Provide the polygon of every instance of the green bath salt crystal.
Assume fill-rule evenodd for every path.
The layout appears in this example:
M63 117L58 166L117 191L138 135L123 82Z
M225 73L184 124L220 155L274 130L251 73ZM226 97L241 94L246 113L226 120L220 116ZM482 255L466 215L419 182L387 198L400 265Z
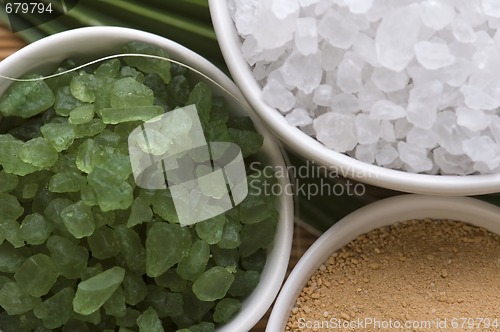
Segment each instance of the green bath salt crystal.
M164 59L168 59L168 55L164 50L152 45L138 41L132 41L121 47L121 53L132 54L147 54L159 57L163 59L142 57L127 57L123 59L128 65L137 69L145 73L156 73L162 77L164 83L169 83L171 76L170 69L171 65L169 61L163 60Z
M25 247L20 249L14 248L11 244L7 242L3 242L0 246L0 272L7 273L15 273L30 254L29 249Z
M90 122L94 117L94 106L90 104L90 105L86 104L81 106L76 107L69 112L69 117L68 119L69 123L74 124L82 124Z
M240 310L241 306L241 302L237 299L228 298L224 298L216 304L214 313L213 318L215 322L220 323L224 323L228 321Z
M20 224L16 220L10 219L0 219L0 239L4 239L11 243L15 248L19 248L24 246L25 244L21 234L20 228Z
M76 137L76 133L74 127L67 123L49 123L41 126L41 132L45 139L49 141L56 150L56 151L60 152L68 149L74 141Z
M142 277L138 274L134 273L128 270L127 273L122 284L124 292L124 297L126 303L133 306L141 302L146 297L148 292L147 287Z
M82 102L87 103L93 103L96 99L96 97L102 88L104 84L103 79L99 77L82 71L70 81L70 90L72 95L77 99Z
M182 259L177 266L176 270L180 277L184 279L189 281L193 281L197 279L205 270L207 264L210 257L210 252L209 245L205 242L201 240L197 240L191 247L187 256Z
M72 303L74 296L74 290L71 288L64 288L52 296L36 306L33 311L36 317L42 320L45 328L50 329L55 329L62 326L70 319L73 314Z
M35 138L25 143L22 147L19 153L20 159L26 163L30 164L40 169L46 168L51 166L55 164L58 159L58 154L56 150L50 142L46 138L38 137L40 138Z
M75 312L84 315L90 315L101 307L113 294L117 289L123 280L125 275L125 269L118 267L113 267L91 278L79 283L73 302L73 308Z
M76 165L79 170L88 174L93 170L95 166L99 164L101 159L104 152L99 146L93 139L87 139L79 146L76 158Z
M36 245L43 244L47 240L51 233L54 227L42 214L34 213L26 216L23 221L20 227L20 234L23 240L27 243L32 245Z
M51 178L49 184L49 189L51 192L58 193L76 192L80 191L85 187L86 183L86 177L74 172L68 171L54 174Z
M15 138L9 134L4 135L0 135L0 164L5 172L16 175L22 176L33 173L39 168L23 161L19 156L19 154L24 144L23 142Z
M18 315L26 313L34 308L38 304L41 302L40 297L33 297L26 293L23 289L18 283L14 282L7 282L0 290L0 306L10 315Z
M56 281L58 276L57 269L53 261L49 256L42 254L38 254L28 258L15 273L14 277L18 284L25 292L34 297L39 297L47 294Z
M77 244L66 238L56 235L54 235L48 239L47 244L48 249L59 273L68 279L75 279L80 278L83 272L86 269L89 256L87 249Z
M150 222L153 217L153 213L149 205L145 200L145 199L141 197L137 197L132 204L129 217L127 221L127 227L132 227L139 224L146 222Z
M146 250L143 245L140 236L132 229L121 226L115 228L115 235L117 239L121 254L125 260L127 265L130 270L141 274L145 273L146 269Z
M164 330L162 326L162 324L155 310L151 307L150 307L140 315L137 320L137 323L139 327L139 331L142 332L163 332Z
M53 105L55 100L53 92L43 80L35 80L37 81L21 82L15 82L9 86L3 95L0 99L0 113L4 116L15 116L23 118L30 118L46 110ZM39 76L29 76L29 78L39 78Z
M106 124L116 124L124 122L137 121L147 121L164 113L164 109L160 106L152 106L128 106L108 108L101 109L99 112L103 122Z
M54 109L56 113L61 116L68 116L72 110L79 106L80 106L84 103L72 96L71 90L69 86L65 86L58 89L55 96L55 100Z
M214 301L223 298L226 294L234 280L234 275L225 268L220 266L215 266L205 271L193 284L192 288L194 293L199 300L204 301Z
M18 200L15 196L8 194L0 193L0 218L5 220L6 219L10 219L15 220L21 216L24 212L24 208L20 204Z
M146 269L148 277L158 277L170 268L181 261L188 253L191 246L191 235L187 228L183 228L177 224L170 224L162 222L155 222L149 229L146 240Z
M9 192L14 189L18 185L19 181L18 177L14 174L11 174L4 171L6 170L1 170L0 173L0 193L5 193Z
M120 286L113 294L104 304L103 306L106 314L110 316L118 317L122 317L126 315L126 309L125 296L122 288Z
M102 227L94 231L92 235L87 238L87 240L92 256L101 259L107 259L119 255L120 249L115 233L111 228L107 227Z
M68 230L74 237L78 239L89 236L94 232L95 226L93 216L90 208L81 201L80 201L67 207L61 211L61 216L63 220L64 224Z
M117 108L125 107L144 106L149 106L153 105L154 97L153 91L150 88L143 84L138 82L132 78L126 77L115 81L111 89L110 103L112 107Z

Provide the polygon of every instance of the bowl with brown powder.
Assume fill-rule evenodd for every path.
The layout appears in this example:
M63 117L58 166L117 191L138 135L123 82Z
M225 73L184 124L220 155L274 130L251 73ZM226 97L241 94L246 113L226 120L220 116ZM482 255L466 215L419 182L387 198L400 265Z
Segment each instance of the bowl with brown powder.
M286 281L275 304L266 331L270 332L285 331L384 331L491 330L500 330L500 208L473 198L461 197L439 197L415 195L404 195L383 200L358 210L336 223L313 244L300 260Z

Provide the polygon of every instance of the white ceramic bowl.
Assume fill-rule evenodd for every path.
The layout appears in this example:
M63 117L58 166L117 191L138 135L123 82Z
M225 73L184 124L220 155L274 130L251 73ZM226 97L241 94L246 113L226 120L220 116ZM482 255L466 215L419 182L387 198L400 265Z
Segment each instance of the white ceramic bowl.
M255 79L250 67L243 57L241 51L241 41L229 13L227 0L209 0L210 9L213 23L224 58L235 81L251 105L267 126L289 147L301 155L321 165L340 168L347 177L363 182L385 188L406 192L435 195L446 195L455 196L483 194L496 192L500 192L500 174L464 176L448 176L416 174L384 168L359 161L344 154L331 150L296 127L289 125L280 112L266 104L262 97L262 88Z
M482 227L496 234L500 234L500 208L476 199L465 197L441 197L417 195L403 195L382 200L357 210L344 218L334 225L326 232L310 247L297 264L287 279L277 299L272 311L266 331L271 332L284 331L287 320L299 294L312 275L329 256L359 236L379 227L390 225L400 221L425 218L459 220L477 226Z
M234 110L234 114L250 116L254 121L256 128L264 137L264 144L260 158L264 163L281 167L285 167L281 152L273 137L262 125L233 82L210 62L179 44L156 35L132 29L113 27L90 27L72 30L48 37L27 46L6 59L0 62L0 74L10 77L19 77L26 72L43 70L48 73L56 68L57 64L66 59L94 60L101 56L114 54L119 47L127 42L136 40L154 44L166 50L171 58L178 60L200 71L220 84L235 96L238 100L227 98L231 105L230 109ZM293 228L293 196L283 195L279 199L279 204L280 217L274 241L268 252L268 258L258 286L253 292L243 303L240 313L231 321L216 330L220 332L248 331L261 319L274 300L284 279L291 251ZM0 96L11 82L0 78ZM284 187L288 186L288 180L284 178L279 178L280 184ZM225 94L222 90L213 86L215 92L221 95Z

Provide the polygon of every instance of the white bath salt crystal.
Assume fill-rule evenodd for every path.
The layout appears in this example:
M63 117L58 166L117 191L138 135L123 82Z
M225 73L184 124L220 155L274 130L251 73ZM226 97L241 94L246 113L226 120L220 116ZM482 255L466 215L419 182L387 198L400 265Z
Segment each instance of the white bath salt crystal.
M375 159L375 153L376 145L374 144L361 144L356 147L355 152L355 158L363 162L371 164L374 163Z
M331 86L322 84L317 87L314 91L313 98L313 102L321 106L329 106L331 102L332 92L332 88Z
M332 6L336 4L335 0L319 0L315 6L314 10L314 14L318 17L319 17L329 10Z
M344 51L331 45L328 43L323 43L321 46L321 65L323 70L328 71L334 70L343 59Z
M485 174L496 174L500 173L500 166L497 167L493 169L490 168L486 163L482 162L476 162L474 163L473 164L473 169L476 173Z
M454 7L441 0L429 0L423 1L420 5L420 11L423 24L430 28L434 30L440 30L442 29L452 22L455 17L456 13Z
M424 129L430 129L433 125L436 119L437 112L437 108L443 88L443 84L438 81L432 81L423 86L417 86L411 89L407 109L407 118L410 123L417 127Z
M371 79L379 89L385 92L392 92L403 89L408 85L409 78L405 71L396 72L386 68L374 68Z
M480 1L476 0L477 1L463 0L454 0L453 3L458 11L460 18L467 22L472 26L475 27L479 26L487 21L487 17L484 12L483 8Z
M331 100L330 107L333 112L342 113L354 113L358 112L360 108L358 100L353 94L345 93L341 93L334 96Z
M286 44L276 48L268 49L263 49L260 53L257 58L257 61L265 61L266 63L270 63L272 64L276 62L283 62L280 59L284 53L288 48L288 44Z
M255 23L259 14L260 8L265 4L259 0L233 0L235 9L236 7L235 18L234 20L236 28L241 35L250 35L253 31Z
M407 113L406 109L399 105L393 103L393 102L386 100L380 100L373 104L369 116L371 119L382 120L394 120L406 117Z
M415 44L415 54L418 61L425 69L433 70L449 66L453 64L455 60L455 58L450 52L448 45L444 44L436 43L432 43L428 41L421 41Z
M276 80L270 79L264 87L262 91L262 97L265 102L270 106L276 108L280 111L284 113L289 112L295 104L295 96L281 84Z
M464 105L464 101L463 94L458 89L445 85L439 101L438 108L440 110L448 109L449 108L454 109L458 107L460 107Z
M283 77L288 85L294 86L306 93L310 93L317 87L318 87L321 81L323 73L321 66L320 57L319 53L307 56L305 56L297 51L288 56L280 70Z
M486 93L480 88L476 86L468 85L463 85L460 89L464 96L466 106L473 109L477 109L492 110L498 108L500 105L500 100L493 97Z
M437 146L438 142L438 136L434 131L421 129L422 128L413 127L408 131L406 138L406 142L423 148L431 149Z
M401 140L405 138L406 138L407 134L412 127L413 129L413 125L407 121L406 117L405 119L400 119L395 121L394 126L395 133L396 139Z
M283 19L276 18L271 9L271 1L259 1L264 4L258 9L252 32L257 42L258 47L265 49L274 49L284 45L293 39L296 26L296 19L299 13L292 14Z
M389 11L388 6L385 0L374 0L371 8L369 11L365 13L365 17L371 22L375 22L380 21L383 16Z
M487 136L481 136L479 137L474 137L463 141L463 149L465 153L470 157L472 161L485 163L490 170L497 168L500 164L500 145Z
M263 50L257 47L257 42L255 38L251 35L250 35L243 41L241 49L242 53L243 56L248 63L252 66L256 63L261 55Z
M313 126L316 133L316 138L327 147L335 150L339 152L345 152L353 150L358 143L355 127L355 120L356 116L352 114L337 114L339 113L328 112L316 118L313 123Z
M314 106L313 97L313 93L307 94L302 91L298 91L295 95L296 99L296 107L301 108L303 108L307 110L311 110L317 106L315 104Z
M383 144L378 147L375 154L375 160L377 164L381 166L385 166L392 163L398 158L399 154L397 150L390 144Z
M351 13L358 14L364 14L370 10L373 5L373 0L344 0L344 1L347 5Z
M397 146L398 147L399 157L411 171L417 173L429 171L433 168L433 164L431 160L427 157L427 149L419 147L415 145L409 144L405 142L399 142Z
M341 15L334 8L330 8L319 22L318 27L318 34L322 37L333 46L343 49L348 49L353 43L355 39L358 32L355 26Z
M476 41L477 37L475 30L473 29L471 25L466 22L462 21L457 21L452 23L452 31L453 35L456 39L458 41L462 43L472 43Z
M489 128L497 144L500 144L500 119L497 114L497 116L493 116L490 123Z
M415 64L411 64L406 70L408 76L410 77L413 84L419 86L424 85L431 81L442 80L442 71L438 70L428 70L417 63Z
M362 73L364 65L364 61L356 54L352 52L347 52L338 67L337 72L337 85L345 92L352 93L357 92L361 90L363 86Z
M490 17L488 20L488 27L493 30L498 32L498 29L500 29L500 18L494 18Z
M272 13L279 19L284 19L290 15L294 14L299 11L299 4L297 0L271 0L272 3L271 8Z
M469 137L465 129L457 125L456 120L456 114L452 111L443 111L438 114L435 125L433 129L436 133L438 137L438 144L445 149L449 153L455 155L459 155L464 153L462 145L463 141Z
M255 78L259 81L265 78L267 73L267 69L265 65L263 63L259 62L260 63L256 63L253 69L253 74Z
M387 100L398 105L406 107L408 102L410 90L410 87L407 87L404 89L393 92L387 93Z
M305 126L311 124L313 121L309 114L305 109L297 108L295 109L285 116L285 117L289 124L293 126L300 127Z
M469 109L464 107L458 107L456 110L457 120L457 124L474 132L479 131L486 129L489 125L491 121L491 115L487 114L482 110Z
M473 72L473 68L474 68L473 64L469 61L465 59L460 58L456 58L455 63L449 66L442 71L442 77L445 83L453 87L458 87L462 86L466 82L468 78Z
M418 4L412 4L392 11L386 14L383 18L378 28L375 39L377 56L381 65L395 71L401 71L407 66L414 56L414 46L417 41L419 30L420 30L421 22Z
M384 120L382 121L381 122L380 129L380 133L381 139L382 139L386 142L395 142L396 140L394 126L391 121Z
M307 7L318 3L321 0L298 0L298 2L301 8L302 7Z
M317 30L316 19L311 17L307 17L303 18L297 18L297 25L295 35L295 44L298 51L304 55L309 55L317 52L318 48L318 34Z
M485 14L492 17L500 17L500 2L497 0L482 0L482 4L483 8Z
M380 67L376 53L375 46L375 40L371 37L361 32L357 34L357 35L353 44L352 49L356 54L360 56L363 60L369 64L374 67Z
M357 115L355 121L356 129L358 140L360 144L369 144L376 143L380 138L380 120L372 119L365 114L362 113Z
M443 148L440 147L433 150L433 156L434 160L440 169L440 174L447 175L465 175L469 174L473 172L472 163L468 157L464 155L453 155L449 153Z
M386 95L377 88L373 82L368 82L358 93L358 97L359 107L362 111L367 113L371 111L373 104L381 100L386 100Z

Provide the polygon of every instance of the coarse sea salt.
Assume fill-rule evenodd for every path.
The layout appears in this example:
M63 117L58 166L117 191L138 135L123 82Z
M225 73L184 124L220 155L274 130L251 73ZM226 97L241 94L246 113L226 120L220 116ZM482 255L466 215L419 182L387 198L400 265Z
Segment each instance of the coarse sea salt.
M297 126L327 147L367 163L418 173L464 175L500 172L500 44L500 1L491 0L229 0L231 13L237 30L242 39L242 52L262 87L262 96L265 102L283 113L290 125Z

